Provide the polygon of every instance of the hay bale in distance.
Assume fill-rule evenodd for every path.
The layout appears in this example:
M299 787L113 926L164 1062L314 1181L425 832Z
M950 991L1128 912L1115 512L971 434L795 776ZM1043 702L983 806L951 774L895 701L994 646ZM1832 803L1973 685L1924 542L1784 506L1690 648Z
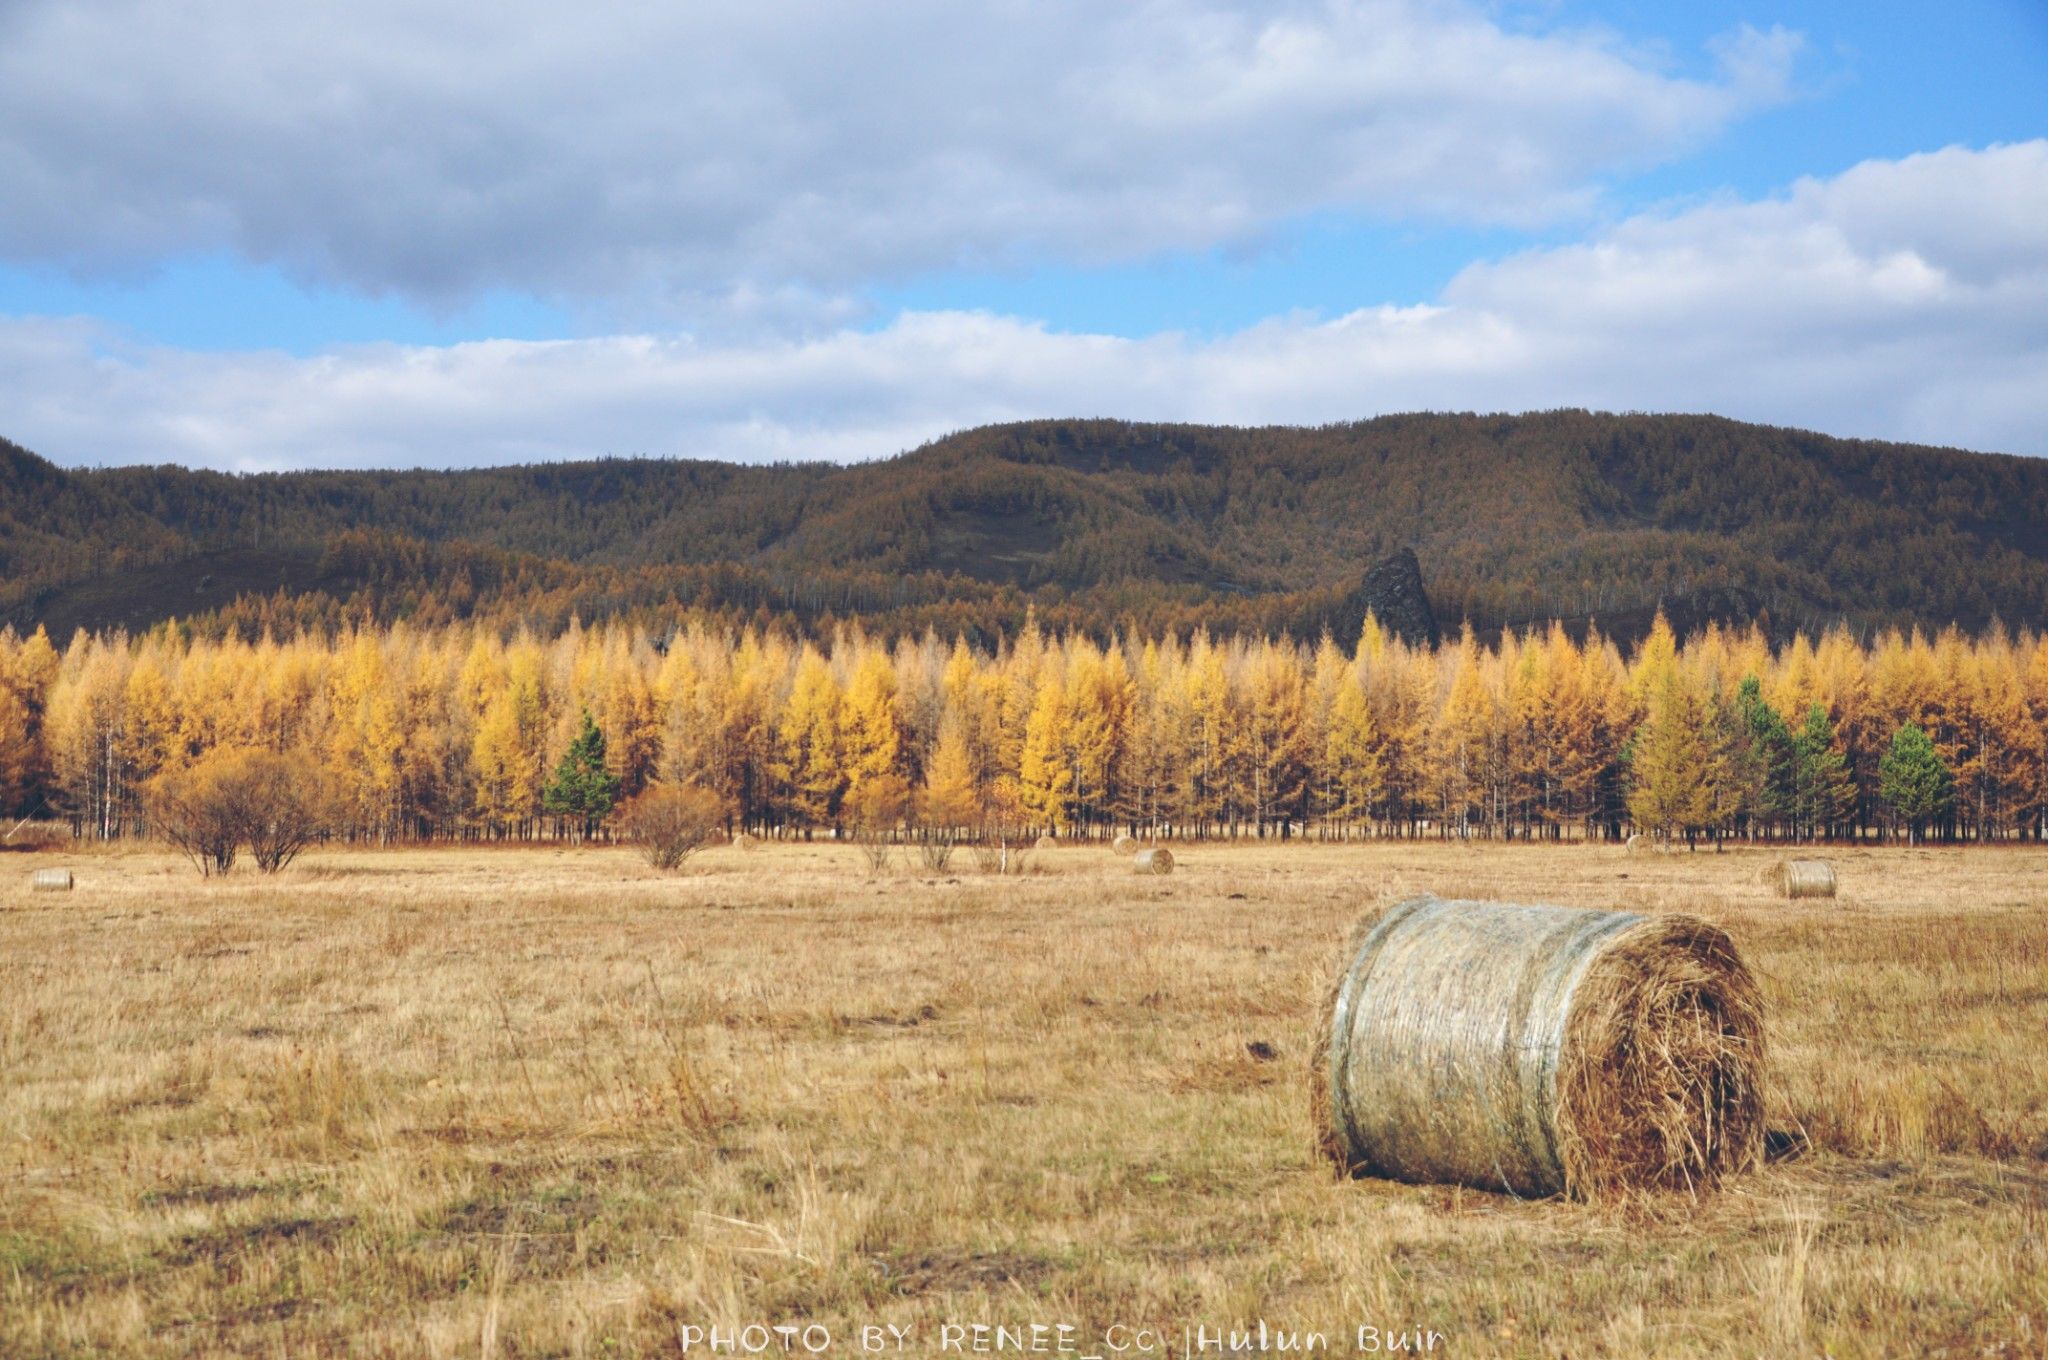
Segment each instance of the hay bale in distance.
M1635 853L1646 848L1648 843L1645 837L1640 832L1629 835L1625 843L1625 850L1630 853Z
M1131 855L1137 853L1140 844L1135 838L1126 833L1119 833L1110 844L1113 852L1119 855Z
M750 851L757 848L758 842L756 838L750 834L742 831L735 834L731 837L731 844L734 848L744 851Z
M1820 860L1783 860L1768 866L1761 876L1765 885L1788 899L1811 898L1834 898L1837 891L1837 879L1831 863Z
M1050 834L1038 836L1033 845L1034 850L1047 851L1057 848L1058 841Z
M1421 1183L1459 1183L1520 1194L1590 1196L1610 1187L1704 1187L1761 1160L1764 1029L1759 991L1725 933L1694 918L1441 899L1423 895L1360 925L1325 1004L1310 1082L1323 1149L1341 1170Z
M74 886L73 875L69 869L41 869L33 872L31 880L32 891L71 891Z
M1138 851L1133 857L1133 868L1139 874L1161 876L1172 874L1174 867L1174 859L1170 851L1163 847L1154 846Z

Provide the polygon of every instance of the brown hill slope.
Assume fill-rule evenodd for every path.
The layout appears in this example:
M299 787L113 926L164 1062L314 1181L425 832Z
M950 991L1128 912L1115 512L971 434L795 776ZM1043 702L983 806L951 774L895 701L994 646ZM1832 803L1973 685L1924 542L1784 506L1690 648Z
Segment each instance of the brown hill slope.
M1440 617L1494 627L1550 617L1634 618L1675 597L1712 601L1714 615L1766 610L1780 626L1887 622L2048 624L2048 461L1827 437L1700 416L1615 416L1566 411L1518 417L1406 415L1322 428L1234 428L1049 420L971 430L892 459L846 467L617 460L452 472L308 473L236 477L161 467L66 472L11 446L0 450L0 608L13 623L97 624L212 606L238 576L204 555L245 551L261 557L250 590L310 598L266 617L323 618L345 597L376 613L658 613L692 609L811 622L857 610L890 626L1008 627L1028 604L1078 625L1239 626L1309 630L1344 620L1366 567L1405 545L1415 548Z

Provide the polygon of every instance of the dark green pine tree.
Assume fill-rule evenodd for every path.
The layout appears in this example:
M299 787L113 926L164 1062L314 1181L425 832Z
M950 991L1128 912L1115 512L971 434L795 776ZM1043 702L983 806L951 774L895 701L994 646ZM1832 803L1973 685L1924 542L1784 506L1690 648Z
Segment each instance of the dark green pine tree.
M1791 811L1794 770L1794 739L1781 714L1762 697L1759 678L1751 674L1741 681L1734 700L1739 719L1732 762L1741 800L1736 816L1743 830L1753 832L1758 825L1767 826L1783 821Z
M615 806L621 785L619 777L608 770L606 739L586 708L582 714L582 725L543 791L543 808L553 816L578 818L587 837Z
M1844 756L1836 747L1834 730L1824 708L1817 703L1809 708L1805 721L1793 739L1793 814L1796 825L1808 836L1824 837L1849 816L1855 804L1855 788Z
M1898 729L1888 749L1879 761L1879 797L1907 827L1911 841L1919 842L1925 824L1946 814L1954 801L1954 778L1931 741L1918 726L1910 723Z

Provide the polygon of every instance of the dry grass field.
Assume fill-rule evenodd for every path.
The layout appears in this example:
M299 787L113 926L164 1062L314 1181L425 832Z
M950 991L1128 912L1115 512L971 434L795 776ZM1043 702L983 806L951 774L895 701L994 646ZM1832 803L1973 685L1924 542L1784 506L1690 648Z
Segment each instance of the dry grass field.
M316 852L274 882L243 874L209 885L167 854L0 855L0 1355L634 1356L677 1353L689 1328L809 1322L831 1329L833 1354L858 1355L861 1325L907 1329L906 1355L938 1352L941 1324L1072 1325L1076 1348L1181 1355L1193 1328L1320 1329L1350 1355L1363 1325L1393 1337L1433 1330L1444 1355L2036 1355L2048 1353L2048 854L2005 850L1844 852L1839 901L1778 903L1753 881L1762 853L1640 855L1581 847L1188 847L1172 878L1139 878L1104 848L1041 852L1021 879L897 868L871 878L853 849L821 845L709 851L670 878L615 850ZM1637 1196L1584 1204L1332 1178L1312 1159L1303 1062L1333 945L1376 894L1417 891L1703 914L1731 932L1766 988L1774 1047L1773 1128L1804 1134L1809 1149L1707 1197ZM29 869L64 862L79 872L74 893L30 894Z

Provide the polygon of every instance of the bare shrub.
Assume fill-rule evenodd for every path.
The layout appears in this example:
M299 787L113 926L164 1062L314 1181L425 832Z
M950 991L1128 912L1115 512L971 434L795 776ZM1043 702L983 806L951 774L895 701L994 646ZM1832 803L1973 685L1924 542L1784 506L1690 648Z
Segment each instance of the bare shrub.
M651 866L664 871L676 869L692 854L710 842L721 832L724 816L723 802L710 790L694 784L681 786L653 785L628 802L622 812L620 824L625 837L637 845Z
M894 851L894 838L904 819L911 801L909 785L902 777L891 774L864 779L848 793L842 809L849 827L866 860L871 874L886 867Z
M974 853L978 869L983 873L1021 875L1037 839L1030 830L1007 822L991 821L983 826L974 847Z
M920 861L927 870L934 873L940 873L945 871L958 842L958 833L951 827L924 826L917 829L914 836Z

